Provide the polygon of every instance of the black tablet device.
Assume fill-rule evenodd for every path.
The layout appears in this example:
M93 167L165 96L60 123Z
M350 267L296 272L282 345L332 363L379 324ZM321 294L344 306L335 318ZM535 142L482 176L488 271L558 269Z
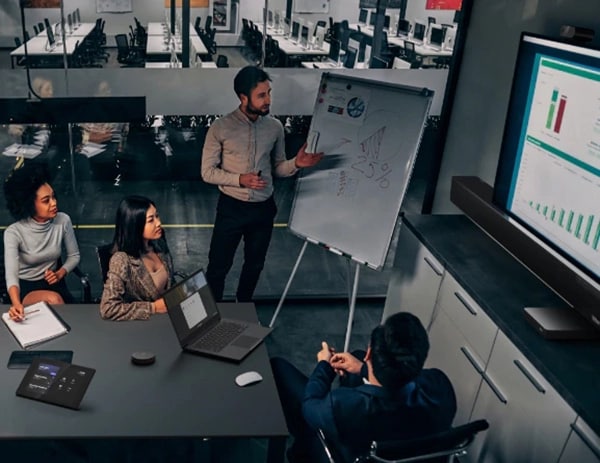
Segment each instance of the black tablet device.
M95 369L71 364L57 360L40 357L33 360L16 392L18 396L40 401L73 409L79 409L81 401L95 373Z

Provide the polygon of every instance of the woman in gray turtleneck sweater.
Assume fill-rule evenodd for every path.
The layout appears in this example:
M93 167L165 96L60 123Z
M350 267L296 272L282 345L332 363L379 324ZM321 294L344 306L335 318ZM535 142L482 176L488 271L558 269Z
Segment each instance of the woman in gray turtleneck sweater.
M72 224L68 215L58 211L56 196L46 177L45 172L38 168L23 167L14 171L4 183L4 191L9 212L17 221L9 226L4 233L4 259L7 289L11 302L9 314L13 320L23 320L24 306L42 301L52 304L72 303L72 297L66 285L65 276L77 266L80 260L80 255ZM66 251L66 258L60 269L56 265L62 254L63 246Z

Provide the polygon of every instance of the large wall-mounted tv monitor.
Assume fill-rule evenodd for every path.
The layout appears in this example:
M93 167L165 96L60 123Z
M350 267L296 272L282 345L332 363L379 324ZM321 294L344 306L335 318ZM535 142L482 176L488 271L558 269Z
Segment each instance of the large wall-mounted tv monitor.
M417 20L414 24L413 33L413 40L422 42L424 40L425 34L427 27L425 23Z
M595 295L595 304L587 302L591 307L573 307L587 311L584 316L600 327L600 50L524 33L521 38L494 189L494 203L504 211L512 223L540 241L549 251L574 272L563 278L565 286L583 279ZM567 287L550 286L571 303L564 294Z

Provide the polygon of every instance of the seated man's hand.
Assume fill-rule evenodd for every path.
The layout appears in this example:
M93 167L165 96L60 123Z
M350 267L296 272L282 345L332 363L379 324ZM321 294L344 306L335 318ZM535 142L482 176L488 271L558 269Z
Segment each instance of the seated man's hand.
M346 373L355 374L360 374L363 364L364 363L349 353L345 352L333 354L329 362L336 372L342 376Z
M329 347L327 343L328 342L323 341L321 350L317 353L317 360L318 362L323 361L329 362L334 351L334 349Z

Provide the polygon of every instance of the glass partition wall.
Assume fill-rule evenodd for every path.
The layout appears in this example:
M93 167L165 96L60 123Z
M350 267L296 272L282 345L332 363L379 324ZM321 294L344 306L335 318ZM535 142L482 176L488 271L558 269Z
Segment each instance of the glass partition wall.
M187 16L180 5L175 8L175 30L170 32L171 3L158 2L151 8L117 14L101 13L74 0L63 0L61 9L25 10L25 17L13 10L15 24L3 24L3 31L28 30L47 16L51 25L71 13L72 32L89 23L95 41L76 40L87 61L78 61L52 48L52 59L5 53L4 68L0 70L0 101L3 106L0 133L0 174L3 179L24 165L39 165L46 169L59 199L59 208L72 216L81 250L83 270L91 274L94 296L100 295L102 286L96 264L95 247L112 239L114 216L118 202L126 194L143 194L154 200L159 207L174 258L180 270L186 273L206 264L218 192L217 188L203 182L200 176L201 156L205 134L214 119L233 110L240 103L233 91L233 79L240 66L263 63L272 77L273 97L271 112L285 124L287 155L292 158L306 137L322 71L327 70L394 83L428 87L436 93L404 209L420 212L431 171L432 160L439 148L439 122L450 63L439 63L420 59L418 65L394 64L384 56L408 62L391 43L392 36L397 38L401 12L366 8L348 11L346 0L330 0L328 12L308 12L311 2L302 2L302 7L284 0L265 0L264 7L232 0L217 5L209 0L190 0L189 28L182 27ZM281 294L302 243L285 229L294 195L294 178L276 180L275 193L278 209L272 246L256 297L278 298ZM346 279L331 281L325 278L312 281L311 288L292 288L291 297L308 295L347 296ZM206 55L195 53L197 45L190 39L189 70L183 66L179 48L185 41L186 30L203 44L202 34L212 34L216 49ZM378 296L386 293L387 272L363 272L359 295ZM149 41L155 32L164 56L148 58L137 41ZM387 37L389 48L369 48L368 32L374 37ZM318 259L326 259L345 276L345 263L326 253ZM240 262L236 260L225 294L232 295ZM245 34L245 22L261 34L260 46ZM124 34L131 52L123 57L116 37ZM13 221L4 206L0 210L0 226L4 228ZM298 272L319 274L322 262L313 267L309 264ZM227 58L227 67L217 66L220 54ZM404 15L427 13L411 11L410 0ZM353 67L345 63L354 48ZM332 43L338 50L337 58L329 53ZM319 54L319 46L329 47L327 55ZM444 18L455 16L454 12L444 12ZM386 62L383 69L374 57ZM4 205L4 194L0 190L0 203ZM214 11L223 16L215 22ZM297 38L290 36L297 27Z

